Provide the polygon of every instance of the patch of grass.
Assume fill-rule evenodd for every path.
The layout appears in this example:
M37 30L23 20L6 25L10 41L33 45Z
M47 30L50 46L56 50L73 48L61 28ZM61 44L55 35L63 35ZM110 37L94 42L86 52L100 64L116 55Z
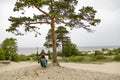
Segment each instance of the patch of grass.
M116 55L114 58L115 61L119 61L120 63L120 55Z
M107 58L103 55L94 55L93 57L92 55L91 61L96 61L105 60Z
M81 62L85 59L84 58L83 56L73 56L69 57L69 60L73 62Z
M95 55L97 56L91 55L93 56L76 56L66 57L62 58L62 60L60 61L67 62L74 62L87 63L92 63L95 64L93 63L97 64L95 63L99 64L100 63L101 64L102 63L115 61L110 57L107 57L103 55Z
M65 57L60 60L59 61L65 62L69 62L69 58L67 57Z

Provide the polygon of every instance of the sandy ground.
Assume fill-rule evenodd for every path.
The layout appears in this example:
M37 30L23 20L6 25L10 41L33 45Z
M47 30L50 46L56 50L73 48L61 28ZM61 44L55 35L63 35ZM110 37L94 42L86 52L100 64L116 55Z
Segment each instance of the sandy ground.
M100 72L107 73L111 74L120 75L120 62L111 62L111 63L97 64L87 64L73 63L61 63L60 65L62 66L71 68L76 69L80 69L92 71ZM72 66L71 67L71 65L72 65Z
M0 64L0 80L120 80L120 63L114 63L116 62L111 63L101 64L100 65L96 64L86 64L70 63L60 63L61 67L57 66L53 66L50 62L47 68L43 68L39 66L41 65L36 62L22 62L16 63L12 62L11 64L6 65Z

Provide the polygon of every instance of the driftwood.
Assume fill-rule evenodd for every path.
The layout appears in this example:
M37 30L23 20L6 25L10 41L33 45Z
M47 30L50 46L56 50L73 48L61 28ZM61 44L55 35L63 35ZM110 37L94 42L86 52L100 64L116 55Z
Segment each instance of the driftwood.
M0 61L0 64L10 64L10 61Z

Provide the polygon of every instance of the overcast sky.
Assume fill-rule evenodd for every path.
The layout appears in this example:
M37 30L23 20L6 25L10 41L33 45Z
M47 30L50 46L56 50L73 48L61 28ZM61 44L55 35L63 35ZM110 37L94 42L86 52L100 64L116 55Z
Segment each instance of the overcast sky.
M96 30L92 33L90 33L85 30L81 29L75 29L71 30L69 35L71 38L72 42L76 44L78 46L120 46L120 33L119 35L120 29L120 0L78 0L79 2L79 3L77 8L81 8L83 6L92 6L95 10L99 11L97 13L97 18L99 18L101 19L101 23L95 27L93 27L93 30ZM10 21L9 23L8 18L11 16L16 16L21 14L17 12L13 12L13 10L14 4L16 0L0 0L0 44L5 38L9 38L11 37L16 38L18 43L18 47L36 47L38 42L38 46L41 47L42 47L44 42L45 42L45 37L47 33L47 32L50 27L45 27L49 25L45 25L41 26L41 34L37 39L35 38L33 33L27 33L23 36L15 36L11 33L6 32L5 30L10 26ZM25 12L29 15L31 15L32 12L36 12L34 11L29 11L28 9L28 12Z

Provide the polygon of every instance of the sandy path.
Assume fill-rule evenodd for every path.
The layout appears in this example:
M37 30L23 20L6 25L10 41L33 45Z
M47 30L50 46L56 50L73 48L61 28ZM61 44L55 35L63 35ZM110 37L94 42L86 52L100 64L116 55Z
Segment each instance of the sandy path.
M80 69L93 71L102 72L112 74L113 74L117 75L115 74L120 75L120 63L116 62L110 62L112 63L98 64L87 64L73 63L61 63L60 65L64 67L67 67L76 69Z
M30 67L34 65L37 65L37 63L33 62L22 62L14 63L16 62L12 62L9 64L5 65L1 64L2 66L0 68L0 73L2 73L6 71L10 71L20 69L21 68Z
M99 65L99 66L95 64L85 64L69 63L61 63L59 64L63 67L54 66L51 64L49 64L47 68L42 68L39 66L41 65L36 62L22 62L16 63L12 62L12 63L8 65L4 65L0 66L0 80L120 80L120 75L116 75L116 73L108 74L104 73L100 73L102 72L97 69L101 69L105 67L104 66L105 66L108 66L104 68L107 69L109 65L110 66L114 64L119 67L119 64L117 63L109 63L109 64L107 63L102 66L103 65ZM94 69L92 68L96 68L96 70ZM89 67L84 67L87 66ZM98 72L95 71L97 70ZM111 68L113 68L112 66ZM68 68L65 68L66 67ZM83 69L85 70L82 70Z
M102 72L111 74L115 74L116 76L116 74L120 75L120 63L118 62L110 62L112 63L98 64L88 64L74 63L60 63L61 66L64 67L76 69L88 70L91 71ZM10 71L22 68L29 67L36 65L38 65L38 63L34 62L18 62L20 63L11 62L11 64L7 65L1 65L0 68L0 73L7 71Z

